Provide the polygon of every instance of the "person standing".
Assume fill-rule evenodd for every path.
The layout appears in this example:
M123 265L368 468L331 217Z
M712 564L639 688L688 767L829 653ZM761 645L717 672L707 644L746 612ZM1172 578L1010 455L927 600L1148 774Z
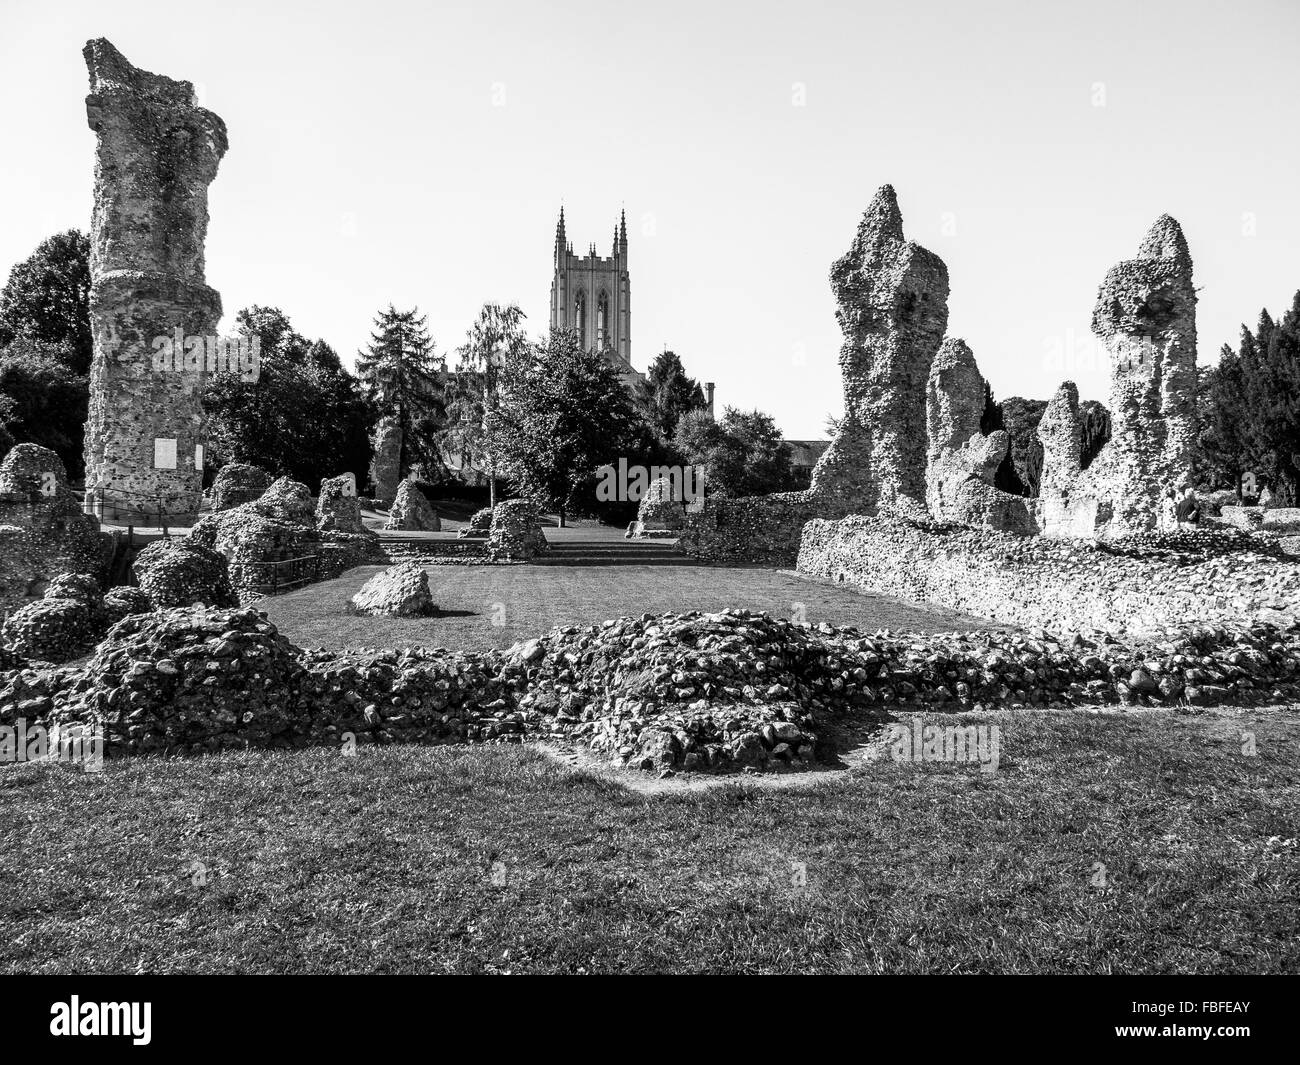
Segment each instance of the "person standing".
M1175 518L1179 528L1185 523L1195 525L1199 523L1200 514L1199 505L1191 486L1184 486L1181 497L1177 502L1175 510Z

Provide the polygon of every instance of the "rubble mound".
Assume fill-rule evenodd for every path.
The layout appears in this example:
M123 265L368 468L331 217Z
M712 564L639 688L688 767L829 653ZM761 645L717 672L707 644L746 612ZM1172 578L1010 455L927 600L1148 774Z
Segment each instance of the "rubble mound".
M315 510L310 492L306 485L281 476L272 483L260 497L246 505L252 512L271 519L308 527L315 527Z
M270 473L254 464L233 463L220 468L212 485L213 510L223 511L259 499L272 483L273 479Z
M396 491L396 495L389 511L389 516L384 528L388 530L413 531L441 531L441 521L439 515L427 500L417 484L408 478L401 481Z
M155 608L148 594L139 587L122 585L110 589L103 597L104 608L109 620L110 625L131 614L148 613Z
M140 588L156 607L167 608L198 603L220 607L236 605L229 578L227 559L223 555L189 537L170 537L150 544L136 556L133 566Z
M43 594L44 599L68 599L93 604L99 603L103 597L100 582L96 576L84 573L64 573L56 576L49 582Z
M46 597L32 602L10 614L0 628L0 641L10 654L29 661L64 662L84 655L103 632L102 606L97 596L94 600Z
M112 628L90 661L59 694L53 714L54 724L78 723L103 730L105 747L139 751L187 749L197 751L229 746L288 747L303 713L298 699L299 653L257 610L186 607L127 617Z
M404 617L425 616L436 613L437 609L432 598L427 573L419 562L409 561L392 567L370 578L351 599L352 612L359 614Z
M486 536L490 533L493 515L493 507L485 507L475 512L471 517L469 523L457 534L461 538L472 536Z
M550 551L540 525L540 519L536 505L529 500L514 499L499 503L493 512L487 548L490 559L511 561L525 560Z

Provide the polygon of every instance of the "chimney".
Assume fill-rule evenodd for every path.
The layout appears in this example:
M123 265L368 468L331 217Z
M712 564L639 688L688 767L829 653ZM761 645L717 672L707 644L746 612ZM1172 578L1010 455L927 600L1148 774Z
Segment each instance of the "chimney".
M706 404L707 410L711 417L714 415L714 398L715 384L712 382L705 382Z

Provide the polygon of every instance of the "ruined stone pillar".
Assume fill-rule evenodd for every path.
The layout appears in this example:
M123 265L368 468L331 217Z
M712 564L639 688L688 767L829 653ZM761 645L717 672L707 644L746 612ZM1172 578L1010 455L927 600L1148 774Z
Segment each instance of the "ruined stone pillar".
M836 315L845 338L839 357L844 388L845 418L836 437L814 470L812 488L815 495L850 498L859 512L868 513L879 506L925 513L927 450L926 421L926 387L932 361L947 330L949 281L946 265L936 254L904 238L902 218L892 186L881 186L865 213L849 251L832 266L830 280L839 308Z
M1195 291L1192 278L1193 264L1179 223L1163 214L1149 230L1134 259L1120 262L1109 271L1100 288L1093 316L1092 330L1106 345L1112 356L1110 402L1112 437L1089 472L1100 506L1099 521L1110 521L1110 535L1155 529L1159 523L1163 490L1190 483L1197 436Z
M123 524L190 524L199 509L206 438L201 400L208 362L217 358L216 330L222 312L219 294L204 283L204 243L208 222L207 189L228 146L223 120L197 105L193 85L134 68L107 39L88 41L83 53L91 76L86 115L97 141L90 263L90 309L94 349L85 440L86 502L105 521Z

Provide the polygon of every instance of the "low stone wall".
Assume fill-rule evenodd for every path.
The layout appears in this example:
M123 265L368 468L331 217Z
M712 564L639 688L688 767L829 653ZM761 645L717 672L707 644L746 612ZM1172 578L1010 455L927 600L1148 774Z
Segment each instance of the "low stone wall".
M1300 696L1300 626L1201 627L1148 642L1058 640L1005 631L917 635L868 634L824 624L815 627L748 611L653 615L556 630L505 651L457 652L433 648L362 652L304 651L287 641L259 610L191 607L129 616L116 624L85 666L0 672L0 724L80 725L103 730L106 754L398 742L435 743L571 739L621 764L662 771L802 767L813 760L823 730L845 717L884 724L892 711L1093 705L1262 704Z
M1300 614L1300 565L1284 557L1274 542L1232 531L1190 530L1165 534L1145 534L1103 544L1086 541L1017 537L1002 533L881 517L854 516L837 521L812 521L805 527L798 560L799 573L898 598L939 603L980 617L1057 632L1097 630L1109 633L1147 634L1172 626L1248 623L1262 617L1287 625Z
M680 548L687 554L705 561L735 564L793 565L796 560L803 526L811 518L830 515L826 505L815 501L811 493L806 491L729 499L709 499L702 510L685 513L685 523L679 538Z

